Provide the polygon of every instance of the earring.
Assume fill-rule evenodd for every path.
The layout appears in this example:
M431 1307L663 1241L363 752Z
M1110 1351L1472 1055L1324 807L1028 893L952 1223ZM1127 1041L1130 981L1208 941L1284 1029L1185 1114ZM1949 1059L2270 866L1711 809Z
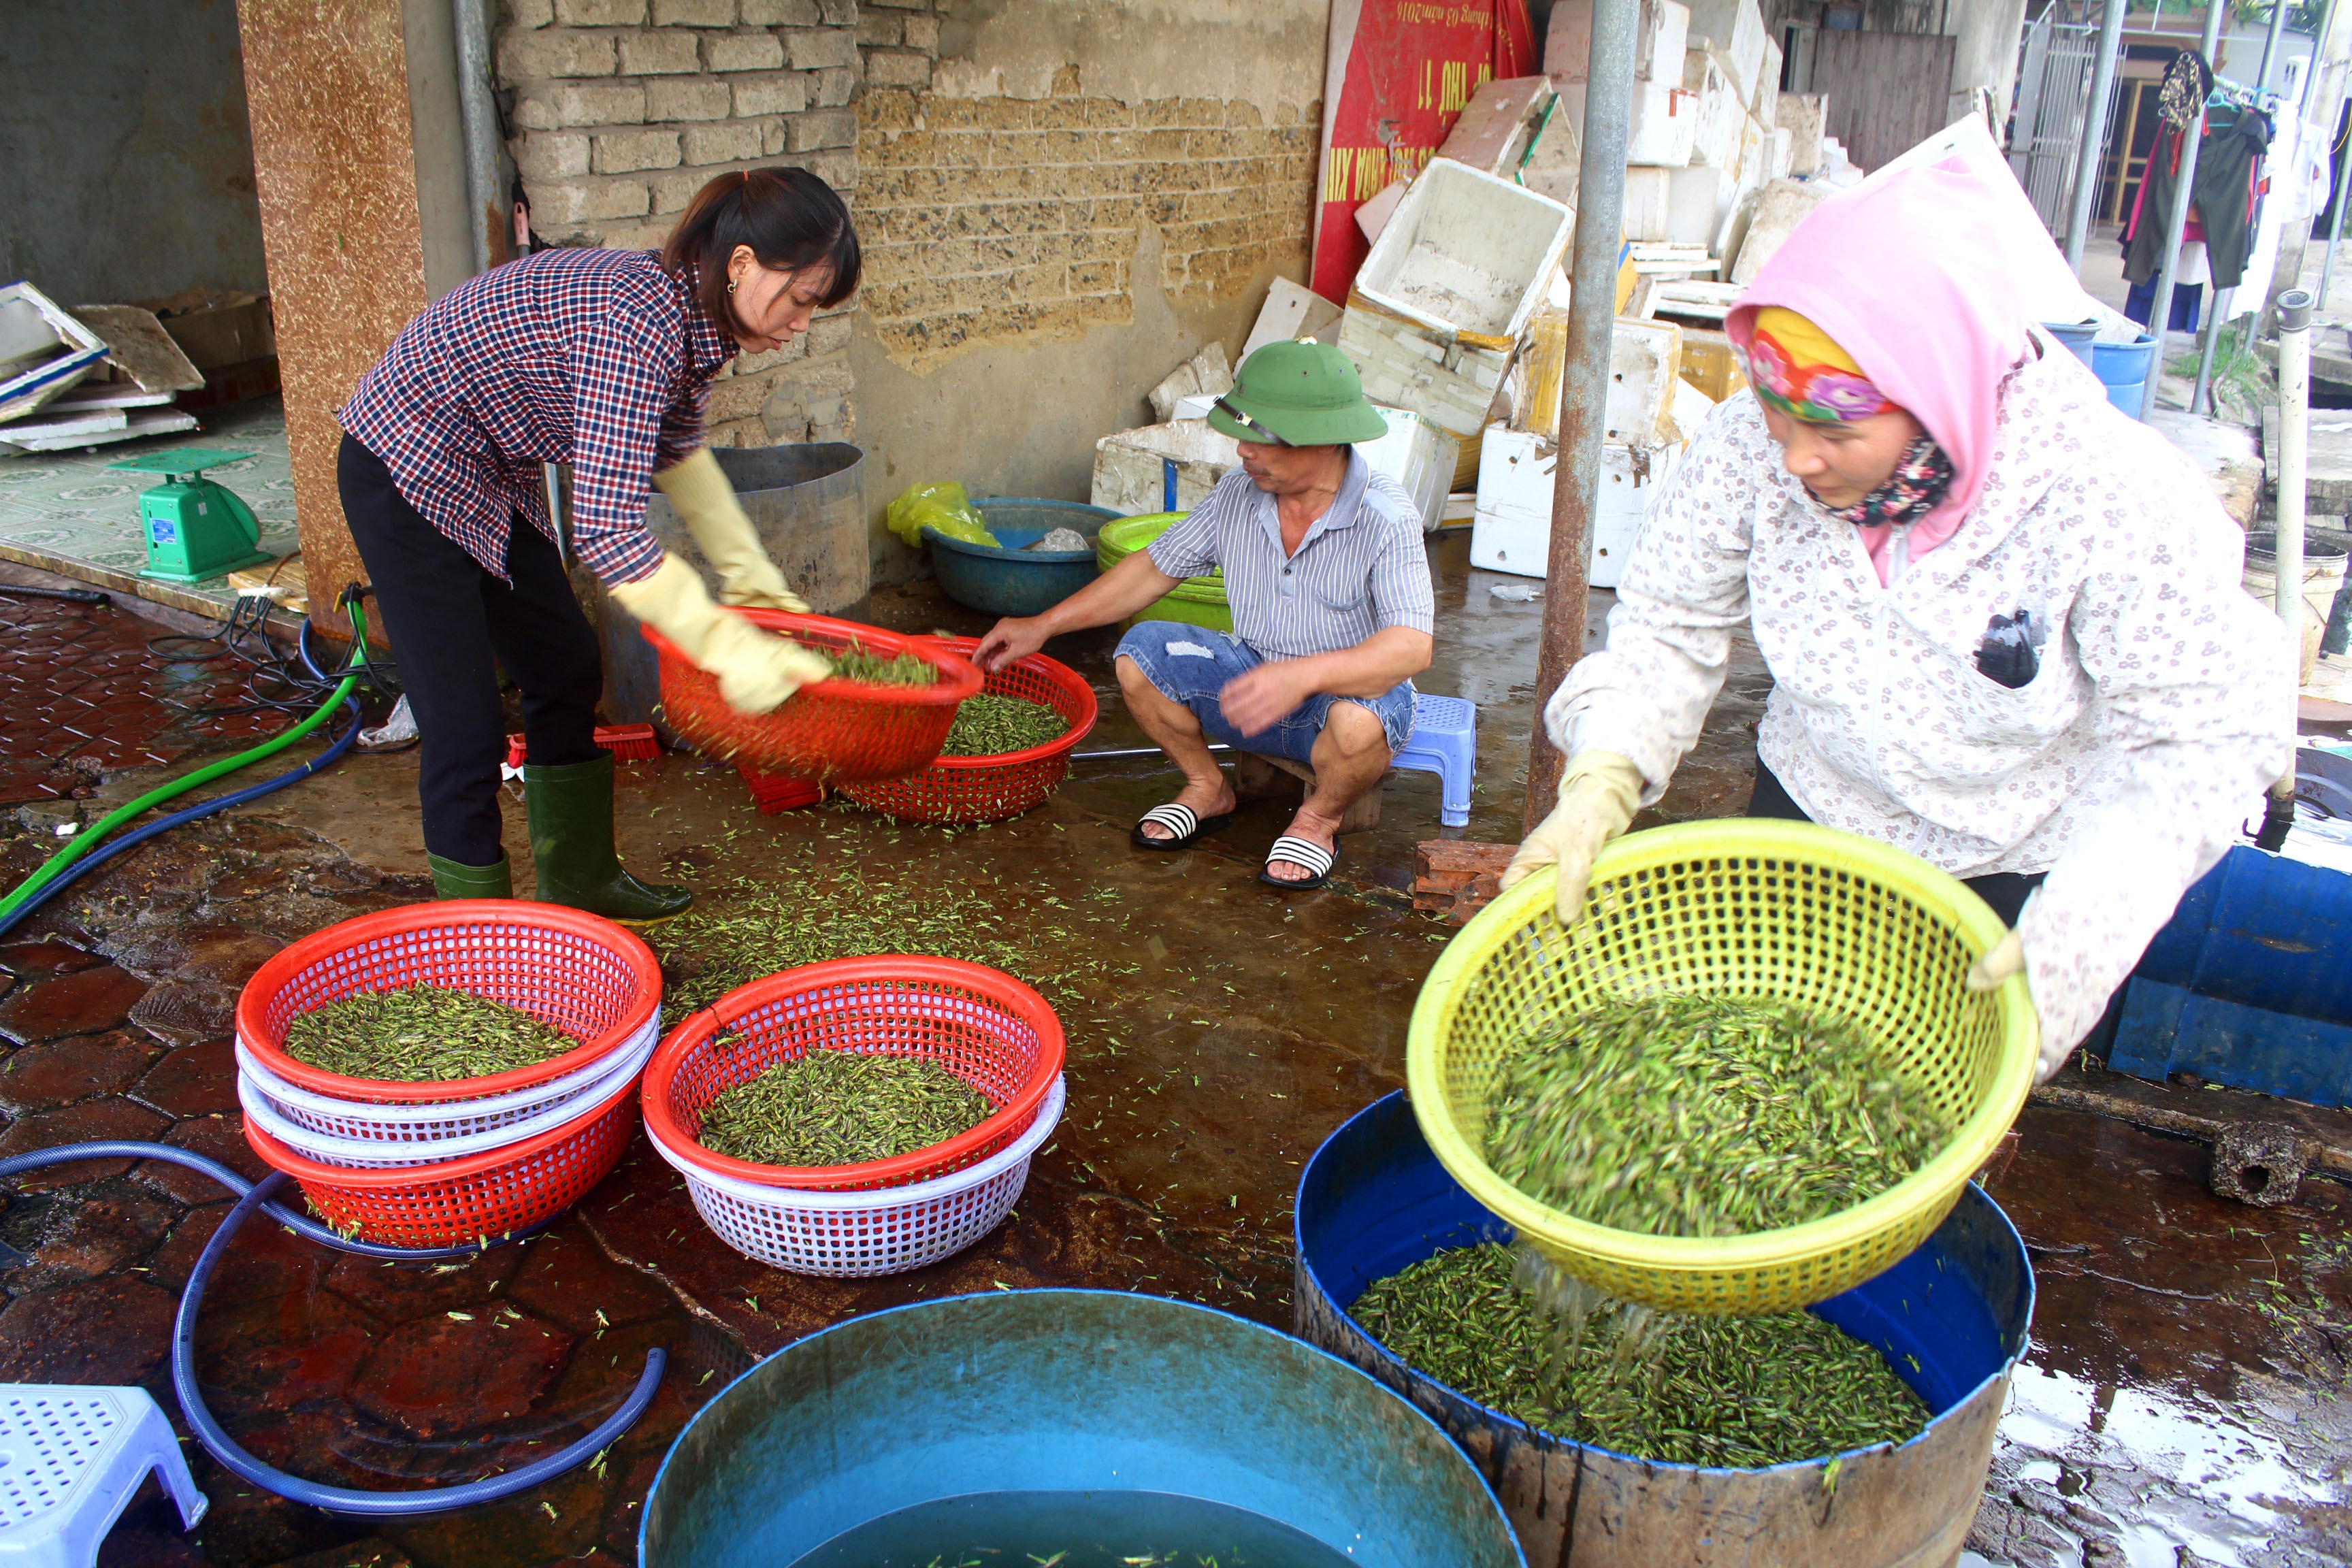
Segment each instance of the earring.
M727 287L727 293L732 297L738 291L738 281L730 279Z

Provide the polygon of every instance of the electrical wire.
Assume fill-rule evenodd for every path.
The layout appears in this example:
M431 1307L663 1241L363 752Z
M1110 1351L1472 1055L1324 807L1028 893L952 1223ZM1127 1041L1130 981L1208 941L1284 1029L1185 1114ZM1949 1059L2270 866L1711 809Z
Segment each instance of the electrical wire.
M305 712L320 701L336 679L320 671L306 652L312 627L306 617L300 626L297 655L280 654L266 636L266 623L273 602L262 595L241 595L218 629L207 635L167 634L146 639L148 652L167 664L201 665L235 658L248 667L243 701L200 707L163 697L164 705L194 717L216 718L267 711ZM400 690L395 666L375 662L370 654L358 661L370 685L387 700L396 700Z
M236 1203L205 1244L182 1291L173 1326L172 1373L174 1391L189 1426L208 1452L233 1474L285 1498L331 1511L365 1517L399 1518L434 1514L504 1500L570 1471L609 1447L636 1422L657 1391L667 1360L662 1348L650 1348L637 1383L621 1405L589 1433L556 1453L514 1470L455 1486L403 1491L373 1491L328 1486L275 1469L247 1451L222 1427L203 1399L195 1363L196 1325L205 1288L227 1245L256 1211L321 1245L366 1257L417 1263L476 1255L478 1247L403 1249L344 1237L275 1201L289 1178L275 1172L256 1184L205 1156L173 1146L132 1141L104 1141L65 1145L0 1160L0 1179L29 1170L99 1157L132 1157L169 1163L203 1173L238 1195Z

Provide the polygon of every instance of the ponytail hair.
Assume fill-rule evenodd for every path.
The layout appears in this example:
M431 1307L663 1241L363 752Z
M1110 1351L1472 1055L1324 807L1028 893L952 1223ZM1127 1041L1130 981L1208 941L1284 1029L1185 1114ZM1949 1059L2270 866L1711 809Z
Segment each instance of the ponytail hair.
M728 296L728 263L737 246L749 246L761 266L779 270L824 269L829 280L821 304L827 309L848 298L858 288L862 253L847 206L820 176L797 167L772 167L722 174L701 187L670 234L660 256L665 269L681 275L689 264L696 268L698 300L713 319L728 328L738 324Z

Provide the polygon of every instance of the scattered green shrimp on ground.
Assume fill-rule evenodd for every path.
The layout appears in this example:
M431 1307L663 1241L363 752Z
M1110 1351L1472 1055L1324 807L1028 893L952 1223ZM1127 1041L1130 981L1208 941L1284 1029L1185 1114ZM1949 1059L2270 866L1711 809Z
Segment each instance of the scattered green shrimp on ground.
M446 1081L488 1076L537 1064L575 1048L581 1043L572 1036L518 1009L463 991L421 984L391 991L356 994L316 1007L288 1021L284 1048L289 1056L310 1066L347 1077L388 1081Z
M1472 1400L1563 1438L1670 1463L1748 1468L1831 1456L1876 1444L1906 1442L1923 1429L1930 1412L1876 1351L1805 1311L1755 1318L1675 1316L1612 1302L1570 1313L1549 1313L1523 1282L1529 1269L1505 1246L1491 1243L1444 1251L1370 1286L1349 1310L1358 1324L1404 1362Z
M1848 1209L1891 1187L1928 1161L1949 1133L1939 1115L1905 1084L1870 1037L1852 1022L1772 998L1680 994L1604 1004L1528 1034L1516 1045L1492 1098L1484 1151L1495 1173L1529 1196L1588 1221L1644 1235L1722 1237L1798 1225Z

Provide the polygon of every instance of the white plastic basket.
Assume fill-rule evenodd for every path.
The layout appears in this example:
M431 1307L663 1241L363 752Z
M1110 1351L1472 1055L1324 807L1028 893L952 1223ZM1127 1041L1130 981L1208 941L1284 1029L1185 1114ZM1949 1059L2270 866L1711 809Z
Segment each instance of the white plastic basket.
M582 1112L584 1104L607 1100L634 1082L652 1055L653 1042L644 1047L605 1059L606 1073L577 1096L527 1115L475 1132L425 1139L347 1138L320 1131L284 1114L251 1072L239 1070L236 1089L246 1117L261 1130L303 1156L322 1163L355 1168L410 1167L445 1162L515 1144L558 1127Z
M350 1140L415 1143L470 1137L569 1106L576 1110L607 1089L616 1063L634 1058L633 1072L641 1070L661 1038L661 1021L658 1008L645 1025L614 1050L544 1083L482 1099L409 1104L380 1103L341 1100L295 1086L274 1075L250 1049L241 1034L235 1044L237 1067L282 1118L313 1132Z
M1024 1187L1031 1156L1051 1135L1066 1105L1066 1082L1057 1075L1030 1127L1004 1149L971 1166L929 1181L899 1187L838 1192L769 1187L704 1171L683 1159L647 1126L656 1151L687 1179L696 1208L723 1241L749 1258L794 1273L835 1278L868 1277L901 1272L926 1266L971 1246L1006 1215Z

